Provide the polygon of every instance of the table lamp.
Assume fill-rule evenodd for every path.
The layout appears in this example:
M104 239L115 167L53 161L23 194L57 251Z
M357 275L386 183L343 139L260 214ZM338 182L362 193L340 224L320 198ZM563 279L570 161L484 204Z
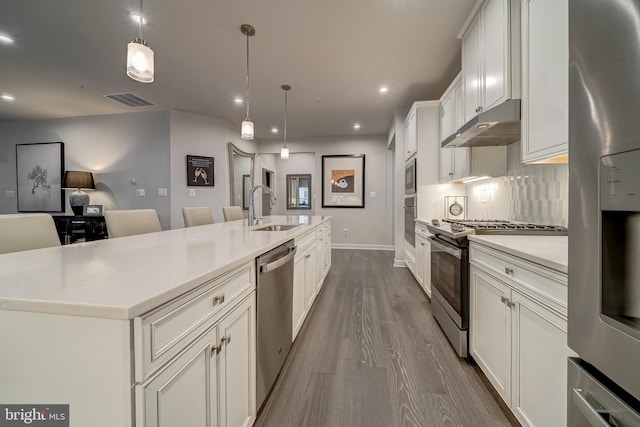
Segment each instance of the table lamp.
M90 200L89 195L81 190L86 189L95 190L95 185L92 173L83 171L66 171L63 180L63 189L73 189L77 190L70 194L69 201L72 209L75 215L83 215L83 206L88 205Z

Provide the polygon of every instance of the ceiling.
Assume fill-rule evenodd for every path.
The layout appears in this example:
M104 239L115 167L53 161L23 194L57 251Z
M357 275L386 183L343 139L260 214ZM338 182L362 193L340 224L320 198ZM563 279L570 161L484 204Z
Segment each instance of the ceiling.
M257 139L281 138L270 131L273 126L283 127L284 93L280 87L284 82L293 86L288 95L287 138L340 135L386 133L390 127L395 107L409 107L414 100L437 99L460 69L460 42L456 36L477 0L146 0L142 8L148 22L143 29L145 38L155 53L155 83L137 83L126 76L126 46L137 34L137 25L128 15L139 10L138 0L2 0L0 31L15 38L15 45L0 44L0 92L14 95L15 102L0 101L0 120L43 119L156 110L178 110L225 119L239 126L245 115L245 106L234 103L234 97L244 97L246 81L246 39L239 29L242 23L255 26L256 35L250 39L250 117L255 122ZM155 107L130 108L109 99L103 95L130 92L154 103ZM377 93L380 85L388 85L389 93ZM352 129L355 122L362 124L359 132Z

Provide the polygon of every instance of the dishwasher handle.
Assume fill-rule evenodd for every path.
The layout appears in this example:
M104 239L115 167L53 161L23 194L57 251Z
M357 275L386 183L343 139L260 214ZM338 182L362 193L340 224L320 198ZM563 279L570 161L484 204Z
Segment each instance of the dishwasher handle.
M298 246L294 246L285 256L274 261L273 262L261 264L259 267L259 273L265 273L270 272L281 267L291 260L295 255Z

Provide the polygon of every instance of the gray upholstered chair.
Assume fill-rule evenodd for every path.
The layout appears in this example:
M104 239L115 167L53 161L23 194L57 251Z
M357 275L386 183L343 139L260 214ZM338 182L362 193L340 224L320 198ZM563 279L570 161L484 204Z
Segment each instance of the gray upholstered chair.
M38 213L36 214L12 214L0 215L0 254L27 250L60 246L60 242L53 219L50 214Z
M162 231L158 216L154 209L138 209L134 210L112 210L106 211L104 215L107 227L109 238L114 238Z
M210 224L214 223L213 217L210 208L206 207L183 207L182 211L185 227L191 227Z
M223 207L223 213L225 221L229 221L240 220L244 219L244 217L242 209L240 206L225 206L227 207Z

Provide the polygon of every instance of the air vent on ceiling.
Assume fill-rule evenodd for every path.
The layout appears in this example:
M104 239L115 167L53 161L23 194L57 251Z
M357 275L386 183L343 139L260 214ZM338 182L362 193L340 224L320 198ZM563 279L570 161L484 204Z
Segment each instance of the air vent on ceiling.
M117 94L104 95L104 96L113 100L121 103L130 107L142 107L151 106L156 105L132 93L121 93Z

